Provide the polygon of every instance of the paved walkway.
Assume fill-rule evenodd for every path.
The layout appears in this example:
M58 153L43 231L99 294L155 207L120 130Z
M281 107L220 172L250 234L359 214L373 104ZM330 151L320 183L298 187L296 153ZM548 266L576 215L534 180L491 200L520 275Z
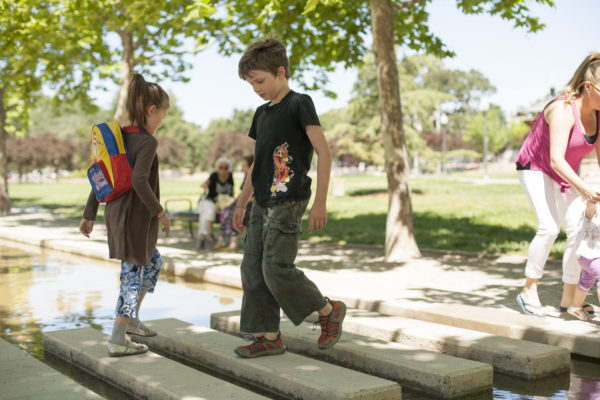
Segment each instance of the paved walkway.
M343 245L314 243L302 241L296 265L305 271L319 286L326 295L330 293L340 294L347 293L365 300L374 301L407 300L430 303L459 304L500 308L517 312L519 309L514 299L524 281L523 276L525 258L517 255L487 255L425 250L422 257L405 263L385 263L383 257L383 248L378 246ZM105 227L100 223L95 226L90 238L86 238L78 232L78 220L60 217L40 208L13 209L12 215L0 218L0 238L105 260L108 256ZM203 277L202 267L223 267L239 268L243 252L197 251L186 229L182 227L175 227L167 238L162 232L157 245L167 264L167 270L178 275L192 277ZM547 267L547 273L541 281L540 296L543 303L554 308L558 305L562 290L560 261L550 261ZM596 300L590 295L589 300L596 304Z
M547 306L550 318L540 318L522 315L515 298L524 281L523 275L525 258L517 255L486 255L423 250L423 257L402 263L385 263L383 257L383 248L376 246L339 245L301 242L297 264L318 286L324 295L345 300L349 307L364 309L381 313L437 322L443 317L452 321L451 325L459 326L457 321L462 320L462 327L522 339L526 333L515 333L517 324L524 332L547 330L543 337L534 339L543 343L550 343L547 329L561 332L559 336L569 335L600 338L600 316L587 323L575 320L567 314L560 314L557 309L562 290L560 261L550 261L539 289L542 303ZM60 217L43 208L16 209L12 215L0 218L0 239L106 260L108 255L104 224L98 224L88 239L78 232L78 220ZM165 261L165 273L241 289L239 269L243 252L198 251L185 228L175 228L168 237L161 232L158 247ZM594 292L588 296L589 303L598 304ZM500 333L499 329L512 325L512 332ZM585 351L579 353L600 358L598 354ZM569 348L574 352L576 347L558 342L553 342Z
M432 353L424 357L422 349L452 354L451 347L456 347L457 356L479 360L488 353L494 355L494 368L500 368L502 359L496 356L500 351L506 353L514 365L514 353L527 359L523 369L536 367L526 352L539 348L544 357L555 359L557 369L564 370L564 364L568 362L568 351L553 346L567 348L570 352L600 359L600 317L589 323L578 321L556 310L562 290L560 262L550 261L540 289L540 297L552 312L550 318L539 318L522 315L514 299L523 282L524 257L513 255L486 255L425 250L422 257L402 263L384 263L382 247L323 244L301 242L297 264L319 287L324 295L345 300L349 307L362 310L351 310L346 324L344 340L366 341L348 334L367 332L370 337L384 339L382 346L398 346L392 342L419 347L417 359L431 361L433 357L443 357ZM17 209L12 215L0 218L0 244L24 247L30 245L103 260L107 259L106 233L102 223L97 226L89 239L78 233L78 220L59 217L42 208ZM175 228L168 237L161 233L158 246L165 261L165 273L240 288L239 267L243 252L198 251L185 228ZM404 376L397 381L410 388L412 382ZM439 330L440 339L432 343L434 329ZM468 332L474 337L469 341L464 333L466 329L479 332ZM407 368L403 359L394 359L403 368ZM544 344L537 347L521 339ZM113 259L112 264L117 270L119 261ZM591 295L588 299L597 304ZM376 311L367 314L363 310Z

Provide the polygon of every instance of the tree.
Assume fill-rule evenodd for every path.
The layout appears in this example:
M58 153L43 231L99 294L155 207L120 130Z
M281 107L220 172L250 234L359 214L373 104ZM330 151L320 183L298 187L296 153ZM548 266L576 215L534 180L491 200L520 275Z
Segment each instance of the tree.
M388 261L398 261L420 254L414 238L405 137L403 127L395 47L404 46L441 56L452 55L440 39L429 31L426 7L430 0L307 0L256 0L252 2L241 0L218 1L225 6L229 14L226 24L220 28L224 34L216 36L221 49L230 54L240 50L259 35L274 34L284 39L289 47L292 72L301 79L306 71L316 69L312 85L304 83L305 87L316 89L326 81L326 73L334 69L337 62L347 67L360 64L366 50L365 38L370 26L373 40L371 48L375 56L379 94L382 139L384 144L388 182L389 207L386 230L385 256ZM529 15L529 7L521 0L457 0L457 6L467 14L489 13L513 21L515 25L533 31L543 28L538 19ZM537 3L553 5L553 0L532 0Z
M143 0L100 0L96 1L62 0L61 5L69 11L69 18L74 30L85 40L90 34L104 38L101 43L97 43L89 51L111 54L110 60L98 59L96 65L100 78L111 77L119 86L119 94L114 118L123 124L127 123L126 118L125 104L132 73L138 72L151 79L187 80L184 74L189 65L184 59L184 55L201 51L208 42L208 33L216 21L211 21L207 18L215 12L210 0L159 0L150 2ZM110 41L111 35L119 37L120 46L114 49ZM185 40L194 38L196 43L192 51L185 46Z
M33 161L34 157L34 152L33 139L26 137L27 138L18 139L15 137L11 137L6 140L6 158L8 167L17 171L19 178L19 182L21 182L24 174L34 169L34 165Z
M233 113L231 118L221 118L212 120L207 127L203 130L201 135L202 157L198 159L198 165L204 168L211 169L214 165L214 161L219 157L214 155L220 152L225 153L227 149L222 149L219 144L221 140L216 140L220 133L227 132L236 132L240 134L234 138L241 141L235 144L236 147L247 148L248 142L247 134L253 118L254 110L242 110L234 109ZM233 158L232 161L236 162L238 158ZM238 156L231 154L235 157ZM240 155L246 155L246 153Z
M100 59L106 57L107 52L100 51L90 52L98 41L99 37L88 32L85 38L73 34L72 30L73 26L65 25L65 15L67 11L59 0L0 0L0 215L8 214L10 207L6 177L5 140L11 135L24 135L28 125L30 112L40 94L42 83L46 83L55 93L56 105L60 102L78 101L88 109L94 108L87 94L92 78L89 66L89 58ZM87 26L77 28L85 32Z
M158 143L157 154L161 164L173 168L180 168L185 162L186 151L184 146L176 139L166 136L158 136L157 141Z
M198 162L203 160L205 148L208 147L202 131L198 125L188 122L183 119L183 110L178 106L176 98L170 94L170 108L167 117L164 121L162 126L158 132L158 137L166 136L175 140L183 147L183 153L178 163L178 167L186 167L193 170L198 166ZM159 157L162 161L160 154Z
M496 153L506 147L511 141L511 131L500 107L496 105L491 104L488 110L484 112L480 112L474 115L469 118L466 127L465 138L474 142L477 149L482 151L484 144L484 118L485 120L485 128L487 132L489 151L492 153Z
M249 154L253 154L254 146L247 136L247 132L230 132L220 131L214 138L209 147L206 160L208 166L212 167L218 158L223 156L229 158L234 163L241 161L243 157Z

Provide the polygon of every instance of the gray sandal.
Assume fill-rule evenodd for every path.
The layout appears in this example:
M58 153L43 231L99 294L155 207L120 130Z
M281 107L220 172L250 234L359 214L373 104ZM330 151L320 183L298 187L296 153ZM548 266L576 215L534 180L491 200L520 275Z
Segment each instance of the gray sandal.
M148 351L147 345L134 343L128 340L125 345L120 345L109 342L108 345L108 352L109 356L114 357L126 356L131 355L140 354L144 353Z
M569 314L574 316L580 320L585 321L590 321L593 317L591 314L582 307L576 307L572 305L568 307L567 311Z
M156 336L157 332L151 328L146 326L142 323L138 322L137 326L130 323L129 323L126 329L126 333L145 337L149 337Z

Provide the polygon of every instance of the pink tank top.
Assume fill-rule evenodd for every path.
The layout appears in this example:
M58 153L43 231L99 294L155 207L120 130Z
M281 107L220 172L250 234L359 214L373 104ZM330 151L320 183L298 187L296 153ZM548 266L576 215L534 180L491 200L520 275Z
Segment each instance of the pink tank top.
M550 145L549 126L545 120L543 110L537 118L520 150L516 161L526 169L537 170L544 172L560 185L562 193L572 186L552 169L550 161ZM565 159L574 171L577 172L583 158L593 150L598 139L591 144L586 141L580 122L575 104L571 102L575 123L570 133L565 155ZM597 121L600 114L600 112L597 112ZM595 130L598 131L598 125Z

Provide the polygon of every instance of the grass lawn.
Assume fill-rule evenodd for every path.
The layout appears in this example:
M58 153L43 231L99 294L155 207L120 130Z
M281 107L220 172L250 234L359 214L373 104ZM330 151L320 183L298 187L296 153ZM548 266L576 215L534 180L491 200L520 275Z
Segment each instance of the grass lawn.
M526 254L528 245L535 233L536 220L527 200L519 184L479 184L469 181L470 175L454 174L445 178L432 176L418 177L411 181L415 233L418 244L423 248L475 251L495 253L513 253ZM387 205L386 178L375 176L351 176L343 178L347 196L328 198L328 224L323 230L307 235L307 223L308 209L305 218L303 239L344 243L371 244L384 244ZM75 182L66 180L59 183L38 183L12 184L8 187L13 206L40 205L54 210L62 215L80 218L89 190L89 184L83 181ZM195 207L199 194L199 182L167 181L161 182L161 201L170 198L189 198ZM564 234L560 234L551 255L559 258L564 248ZM171 203L176 208L188 207L183 203Z

